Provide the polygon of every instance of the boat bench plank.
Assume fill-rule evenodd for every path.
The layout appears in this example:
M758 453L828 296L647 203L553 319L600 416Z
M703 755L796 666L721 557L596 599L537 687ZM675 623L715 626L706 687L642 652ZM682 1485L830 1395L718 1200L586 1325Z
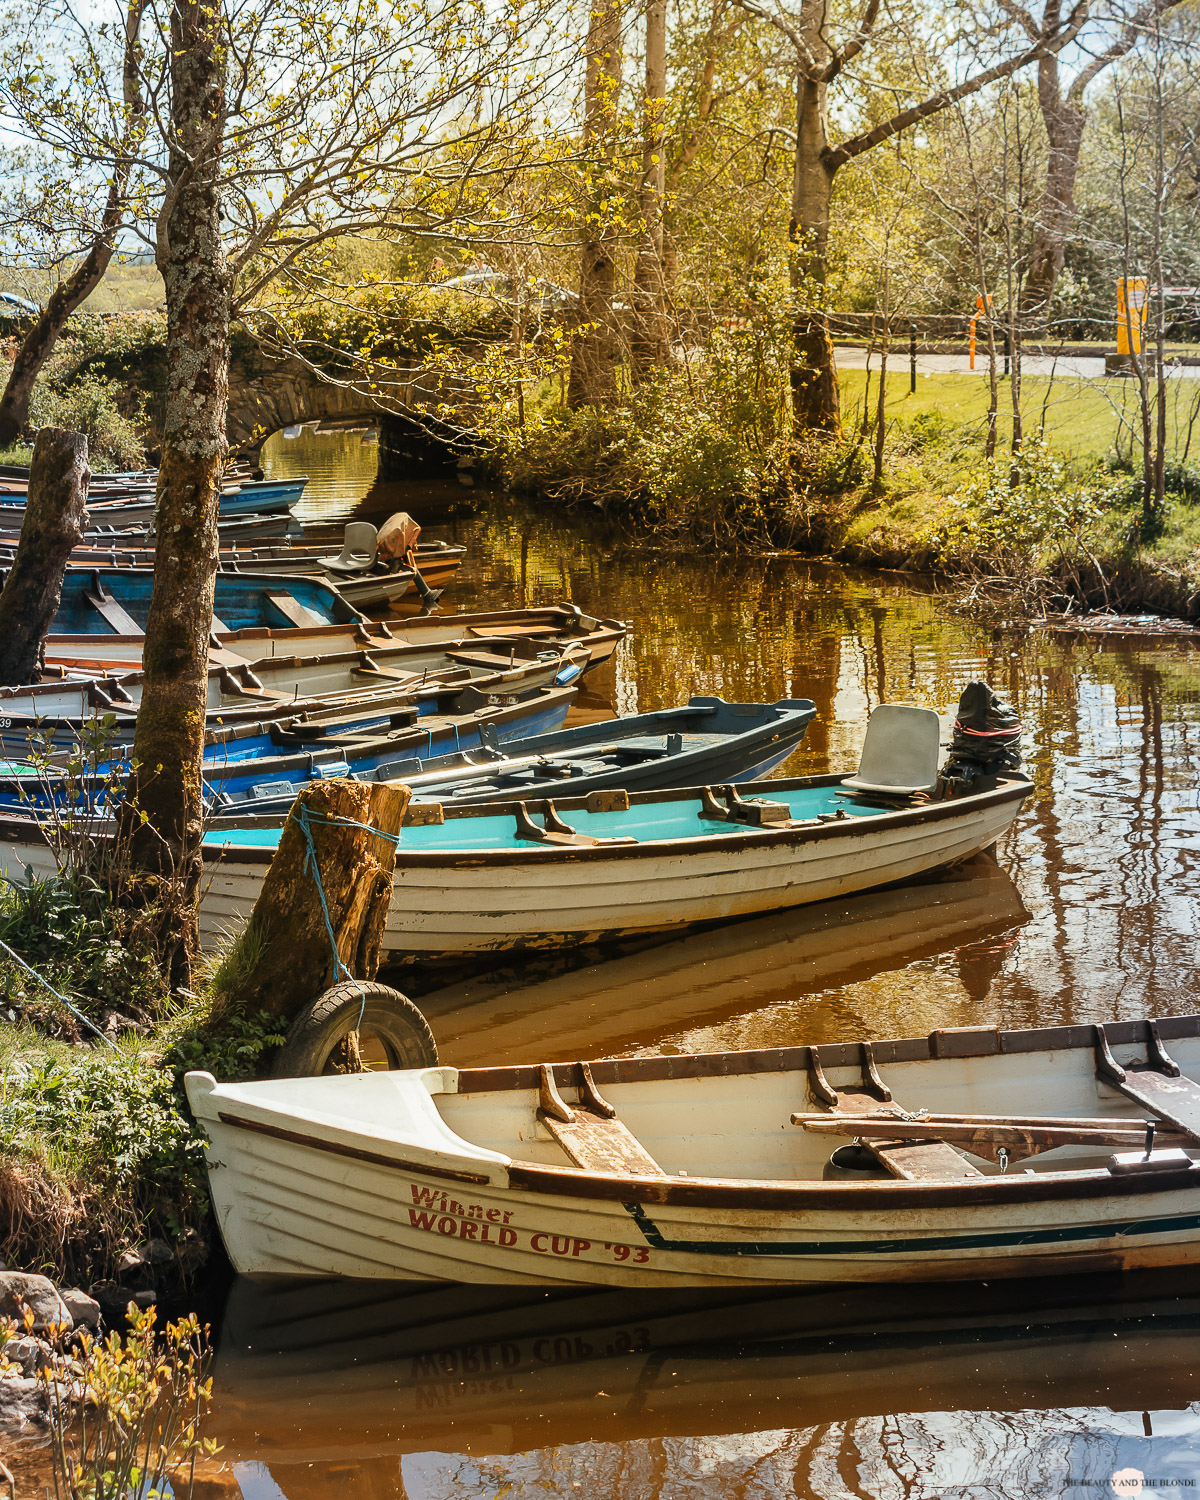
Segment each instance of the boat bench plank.
M143 630L115 598L105 593L96 590L85 592L84 597L87 603L96 610L117 634L122 635L143 636Z
M894 1144L878 1141L862 1142L892 1175L904 1180L940 1180L969 1178L984 1175L950 1145L943 1142L898 1142ZM833 1113L855 1115L879 1115L898 1114L901 1107L893 1102L880 1101L874 1094L839 1089L837 1106Z
M570 1123L558 1120L542 1109L537 1117L562 1148L573 1164L589 1171L662 1177L664 1171L620 1120L606 1117L575 1104L572 1109L574 1118Z
M322 619L307 609L289 594L278 592L266 594L268 599L294 626L308 629L325 623Z
M1194 1138L1200 1138L1200 1086L1185 1076L1174 1077L1155 1069L1127 1069L1123 1081L1114 1085L1123 1094L1159 1118Z

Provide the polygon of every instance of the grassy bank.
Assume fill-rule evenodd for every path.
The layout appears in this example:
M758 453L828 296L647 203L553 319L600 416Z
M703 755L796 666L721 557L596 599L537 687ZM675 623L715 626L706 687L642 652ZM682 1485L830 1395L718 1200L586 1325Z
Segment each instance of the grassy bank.
M10 1268L45 1272L54 1279L89 1286L118 1277L121 1255L152 1240L174 1252L167 1279L193 1275L205 1256L208 1208L201 1137L187 1109L181 1079L190 1068L207 1068L226 1080L250 1076L281 1038L276 1023L222 1008L214 999L222 982L219 966L201 977L196 993L182 998L170 995L135 921L113 907L96 884L77 872L26 882L0 881L0 938L24 963L0 955L0 1233L0 1257Z
M987 378L963 374L921 376L910 395L907 367L887 380L884 464L878 483L874 473L874 432L863 430L864 392L873 415L879 376L851 370L840 377L845 440L795 443L785 430L782 371L766 368L733 339L717 342L705 363L624 395L617 408L566 411L549 391L533 392L524 426L501 431L495 464L503 483L558 508L594 516L598 510L632 537L712 551L801 550L859 563L940 573L1022 602L1029 611L1091 608L1195 617L1200 614L1200 382L1173 380L1168 386L1168 436L1172 441L1165 505L1147 514L1141 497L1140 450L1132 440L1140 415L1133 381L1027 378L1022 385L1023 453L1013 462L1011 386L1002 381L996 459L986 460Z
M1052 446L1073 458L1102 460L1119 455L1126 459L1140 441L1140 406L1137 382L1131 378L1088 380L1061 375L1022 377L1020 406L1025 434L1043 433ZM944 429L957 429L965 445L983 452L990 392L986 373L918 374L916 391L912 393L906 359L889 367L885 400L886 421L905 431L935 423ZM1173 378L1167 382L1167 429L1169 449L1175 456L1200 459L1200 380ZM861 420L866 371L850 370L839 376L844 420L855 427ZM1012 436L1011 380L999 381L998 440L1006 448ZM877 370L870 373L870 407L873 416L878 389Z

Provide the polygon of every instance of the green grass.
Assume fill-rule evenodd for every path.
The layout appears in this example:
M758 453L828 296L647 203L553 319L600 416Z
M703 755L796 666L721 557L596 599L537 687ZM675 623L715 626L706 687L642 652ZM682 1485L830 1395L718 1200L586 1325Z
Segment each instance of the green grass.
M1073 457L1103 459L1118 449L1127 456L1133 439L1140 439L1140 415L1136 382L1128 377L1085 381L1074 378L1036 376L1023 379L1021 409L1027 436L1037 432L1044 422L1046 436L1054 445ZM907 366L888 377L886 408L888 418L910 428L917 418L960 430L965 445L982 445L986 430L988 387L986 376L956 373L917 375L917 392L910 394ZM1168 443L1174 453L1200 459L1200 380L1173 379L1168 382ZM840 377L844 421L848 427L860 421L865 377L862 371L845 371ZM1011 382L1000 381L999 441L1004 446L1011 440ZM874 407L878 376L872 375L870 401ZM1194 429L1189 448L1189 426Z

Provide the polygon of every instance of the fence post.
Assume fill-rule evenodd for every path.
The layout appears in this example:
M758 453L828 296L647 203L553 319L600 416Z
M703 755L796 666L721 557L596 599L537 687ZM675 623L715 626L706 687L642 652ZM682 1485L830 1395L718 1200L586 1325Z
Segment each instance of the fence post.
M917 331L915 322L910 322L909 337L910 371L910 394L915 394L917 387Z

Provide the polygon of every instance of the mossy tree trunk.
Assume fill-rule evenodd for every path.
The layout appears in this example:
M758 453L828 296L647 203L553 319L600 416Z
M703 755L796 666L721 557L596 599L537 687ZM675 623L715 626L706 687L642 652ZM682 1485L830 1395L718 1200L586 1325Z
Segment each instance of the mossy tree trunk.
M631 373L635 383L645 382L667 364L670 352L664 267L664 217L666 154L666 0L647 0L645 28L645 91L643 103L643 167L641 189L642 228L638 243L634 280L635 323L630 348Z
M202 774L209 644L218 553L217 517L226 439L230 281L221 234L218 184L225 124L225 24L221 7L201 0L178 0L171 13L170 142L167 195L158 229L158 263L166 284L168 366L163 450L158 483L154 580L143 654L144 687L136 725L132 768L122 819L135 875L130 892L139 903L158 903L160 947L174 984L188 983L196 944L196 910L201 872Z
M616 281L616 259L619 243L619 227L612 222L612 204L620 199L622 188L617 179L616 137L622 69L623 0L597 0L589 21L585 86L585 115L583 136L590 178L581 260L579 317L585 326L573 344L567 403L573 409L586 405L613 405L617 400L617 343L612 304Z
M0 595L0 685L17 685L37 682L44 667L44 640L60 604L63 574L72 549L82 541L87 519L86 507L90 477L87 438L81 434L56 428L41 428L36 435L25 515L15 556Z
M232 964L230 984L217 997L219 1003L288 1020L343 976L335 971L326 910L342 964L356 979L371 980L378 971L385 925L392 893L395 844L411 794L407 787L336 779L304 787L288 818L241 943L241 961Z

